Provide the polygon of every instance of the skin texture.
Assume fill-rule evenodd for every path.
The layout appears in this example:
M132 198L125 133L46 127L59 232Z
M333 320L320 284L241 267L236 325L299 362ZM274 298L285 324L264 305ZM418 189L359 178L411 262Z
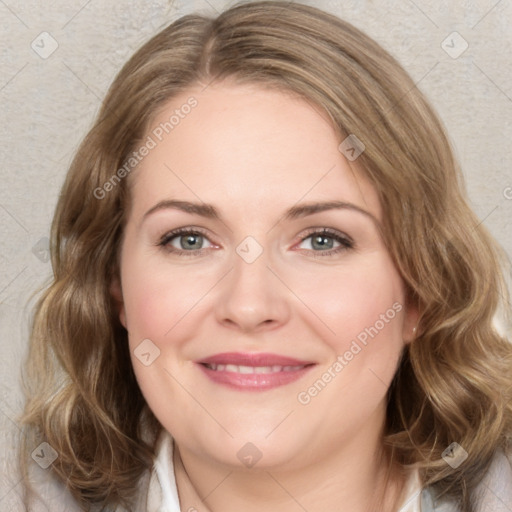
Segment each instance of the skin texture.
M226 81L207 86L199 85L172 99L156 116L153 127L167 120L192 95L199 104L153 148L130 177L131 203L121 248L120 269L121 282L114 285L113 294L119 302L121 323L128 329L133 366L142 392L155 415L175 439L175 465L182 510L247 510L314 511L343 509L360 512L372 509L387 467L378 459L388 390L403 347L411 339L416 313L407 307L403 283L385 247L377 226L383 215L376 192L357 167L338 150L340 141L324 113L301 98L257 85L241 85ZM195 361L222 352L274 353L317 363L298 381L266 391L239 391L214 383L204 375ZM361 349L338 373L332 367L364 330L374 325L395 303L395 314ZM343 201L367 211L373 218L352 208L334 209L299 218L284 219L285 210L295 205L325 201ZM212 204L221 214L221 221L167 207L145 214L159 202L172 199ZM353 241L353 248L345 248L333 238L326 238L327 248L313 244L312 228L330 228ZM192 240L193 250L186 251L188 235L174 237L165 247L159 244L164 234L181 227L201 228L205 235ZM133 352L147 338L161 353L149 366L143 365ZM264 251L250 264L235 250L250 235ZM297 399L331 368L331 380L306 405ZM236 454L250 441L262 455L256 465L249 469ZM387 488L380 510L390 510L400 483L396 478ZM342 248L336 254L322 255L325 250ZM174 253L172 249L185 251L193 256Z

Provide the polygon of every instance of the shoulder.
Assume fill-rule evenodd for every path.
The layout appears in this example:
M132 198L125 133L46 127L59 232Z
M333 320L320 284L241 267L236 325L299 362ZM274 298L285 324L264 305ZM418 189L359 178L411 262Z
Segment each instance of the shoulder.
M495 456L491 466L476 491L476 498L478 505L477 511L486 512L487 510L495 512L510 512L512 509L512 453L506 453L501 450Z
M9 500L13 501L8 507L1 510L7 510L11 512L23 510L33 512L82 512L82 508L78 505L65 485L53 475L49 468L39 468L33 463L29 469L28 480L29 490L27 490L26 482L20 478L19 487L19 492L9 494ZM3 501L2 507L7 506Z
M499 450L496 454L488 471L474 492L474 498L475 512L510 512L512 509L512 454ZM434 491L430 488L425 488L421 495L421 512L459 512L458 507L451 502L436 500Z

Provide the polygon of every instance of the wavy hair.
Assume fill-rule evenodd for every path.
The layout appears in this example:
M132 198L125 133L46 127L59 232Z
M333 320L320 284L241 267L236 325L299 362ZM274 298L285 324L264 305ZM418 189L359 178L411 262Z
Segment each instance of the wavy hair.
M387 422L383 441L399 465L419 468L424 487L431 484L439 496L453 499L463 512L473 511L474 490L498 450L506 450L512 427L512 344L494 328L493 320L500 305L507 311L511 309L501 267L501 251L468 206L461 174L440 121L410 77L395 60L373 40L348 23L318 9L294 3L263 1L236 5L214 18L189 14L172 23L139 49L120 71L109 90L97 119L79 148L64 183L52 225L51 244L53 279L36 306L25 373L26 405L22 419L27 436L22 457L44 439L60 454L51 467L85 511L94 506L130 506L137 483L152 464L156 440L162 428L148 407L138 387L131 365L126 331L121 327L110 291L113 278L118 275L118 252L129 201L128 178L119 180L100 200L97 193L123 165L143 138L155 115L170 99L195 84L229 79L295 92L327 113L341 140L353 133L366 145L357 165L377 189L384 212L384 231L387 247L406 285L408 301L419 310L417 337L406 347L388 396ZM442 452L455 441L469 453L466 461L456 469L444 462Z

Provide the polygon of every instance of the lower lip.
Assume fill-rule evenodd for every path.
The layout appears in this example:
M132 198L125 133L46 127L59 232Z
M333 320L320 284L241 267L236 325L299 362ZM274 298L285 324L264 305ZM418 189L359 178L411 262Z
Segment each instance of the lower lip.
M203 364L199 364L200 368L207 377L214 382L241 391L261 391L273 389L290 383L298 380L311 370L315 365L309 365L294 371L283 371L265 374L254 373L250 374L245 374L234 372L212 370Z

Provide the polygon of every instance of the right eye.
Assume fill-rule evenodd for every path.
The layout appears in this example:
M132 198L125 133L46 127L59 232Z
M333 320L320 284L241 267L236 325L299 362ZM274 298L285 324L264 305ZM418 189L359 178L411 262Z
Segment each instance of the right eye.
M204 233L196 228L178 228L163 235L158 244L166 250L181 256L198 256L203 254L205 249L203 246L205 240L213 246Z

